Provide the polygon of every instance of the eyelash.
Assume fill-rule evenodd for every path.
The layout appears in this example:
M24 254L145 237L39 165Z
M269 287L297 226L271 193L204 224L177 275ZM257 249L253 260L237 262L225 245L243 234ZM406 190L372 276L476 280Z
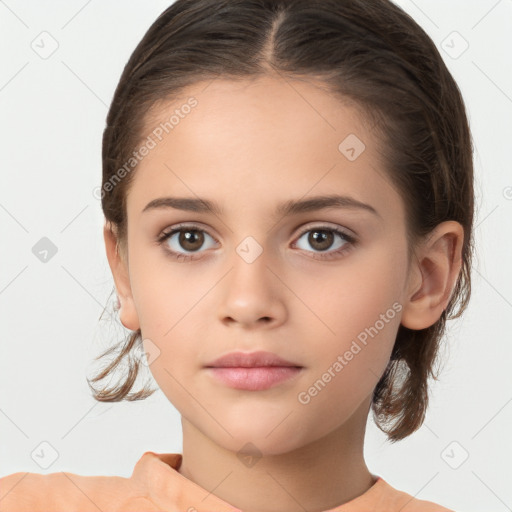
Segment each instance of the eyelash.
M326 254L319 257L314 255L312 259L324 260L328 260L336 257L346 252L357 243L357 240L352 236L340 229L326 226L315 226L303 231L296 239L300 239L303 235L312 231L323 231L335 233L341 236L346 243L343 247L335 251L322 253L320 252L313 254ZM179 224L170 231L164 232L157 238L157 243L162 246L170 237L176 233L190 231L195 231L208 234L212 238L218 243L218 240L206 231L196 226L187 224ZM185 261L197 259L196 253L188 254L175 252L167 247L165 247L166 252L170 254L175 260Z

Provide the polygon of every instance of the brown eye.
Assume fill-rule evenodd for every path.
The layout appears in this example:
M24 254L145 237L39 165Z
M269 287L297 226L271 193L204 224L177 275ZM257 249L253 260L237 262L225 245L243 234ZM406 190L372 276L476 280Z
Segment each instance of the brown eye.
M200 250L204 248L208 237L212 240L210 248L214 246L217 240L205 231L195 226L180 225L169 231L162 233L157 240L160 245L164 245L164 250L173 257L180 260L187 260L192 258L196 258L195 254L196 252L199 258L204 251ZM207 242L205 247L208 248Z
M320 251L324 251L330 248L334 240L334 236L332 232L316 229L310 231L308 238L308 243L314 248Z
M178 239L179 245L184 249L188 251L196 251L201 248L204 242L204 236L201 231L188 229L189 230L181 230Z
M336 228L331 228L327 226L321 226L316 228L311 228L303 232L294 245L301 249L312 253L312 257L318 259L326 259L340 256L350 249L355 245L356 241L355 237L346 233L340 229ZM336 239L340 240L337 243Z

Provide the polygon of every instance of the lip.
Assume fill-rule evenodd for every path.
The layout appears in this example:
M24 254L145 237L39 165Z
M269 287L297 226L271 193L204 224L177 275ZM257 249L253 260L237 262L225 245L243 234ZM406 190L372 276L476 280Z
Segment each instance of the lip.
M293 362L284 359L272 353L260 351L251 353L235 352L222 356L211 363L205 366L205 368L213 378L230 387L236 389L254 391L264 390L278 385L296 376L302 372L303 367Z
M298 375L302 370L302 368L296 367L289 367L268 366L266 367L227 367L207 368L211 376L217 380L230 387L235 389L253 391L258 391L265 390L278 385Z
M244 368L267 367L301 367L301 365L284 359L270 352L260 351L251 353L237 352L232 352L225 355L206 365L207 368L216 368L239 367Z

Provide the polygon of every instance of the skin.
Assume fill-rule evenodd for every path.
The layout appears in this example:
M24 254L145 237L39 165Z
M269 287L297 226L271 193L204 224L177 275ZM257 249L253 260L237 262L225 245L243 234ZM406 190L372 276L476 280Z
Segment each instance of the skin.
M400 323L412 329L423 329L436 322L446 307L461 266L462 226L454 221L442 222L415 250L415 256L408 266L404 203L385 173L377 148L377 138L354 105L339 101L313 82L269 77L239 83L221 79L192 85L180 101L159 105L146 134L193 95L199 104L140 162L127 197L128 231L127 253L116 251L116 237L106 224L104 231L107 254L121 305L120 319L127 329L141 329L146 352L160 351L149 367L160 388L181 414L183 431L183 462L180 473L232 505L250 512L327 510L362 495L376 482L363 457L364 434L373 390L387 365ZM260 391L235 390L213 379L202 366L231 351L269 351L304 367L299 375L271 389ZM309 389L365 329L371 326L397 302L402 308L307 405L299 402L298 394ZM283 217L273 215L278 203L341 192L374 207L379 215L357 208L330 208ZM225 209L223 214L189 212L168 208L141 212L151 200L166 196L201 197L217 202ZM206 231L203 241L196 242L195 260L183 261L171 258L165 247L190 255L190 246L179 245L177 235L158 246L157 237L183 221ZM354 246L335 234L323 252L308 228L343 228L358 239ZM367 148L352 162L337 149L348 134L356 134ZM250 264L235 250L248 235L255 239L263 252ZM237 454L250 441L261 457L251 467L241 462ZM318 259L344 246L346 251L330 259Z

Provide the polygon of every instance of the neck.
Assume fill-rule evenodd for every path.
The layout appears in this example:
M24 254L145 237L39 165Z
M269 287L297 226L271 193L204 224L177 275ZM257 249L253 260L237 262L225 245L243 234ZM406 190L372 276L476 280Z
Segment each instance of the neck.
M182 417L183 433L183 461L179 471L185 477L207 490L213 489L214 495L245 512L302 512L306 510L317 510L326 511L354 499L368 490L375 482L365 463L363 453L364 437L369 404L366 400L359 409L340 427L326 436L286 453L272 454L262 454L252 459L248 456L243 464L237 452L224 448L205 435L186 419Z

